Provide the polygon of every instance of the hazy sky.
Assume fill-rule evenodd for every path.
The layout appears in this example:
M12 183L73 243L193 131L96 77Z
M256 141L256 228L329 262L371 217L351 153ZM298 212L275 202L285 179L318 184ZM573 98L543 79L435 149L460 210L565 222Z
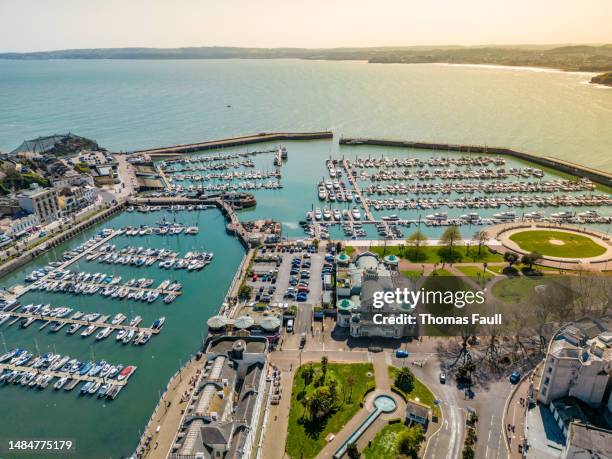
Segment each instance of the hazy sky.
M612 43L612 0L53 0L0 0L0 51L23 51L77 48L140 46L151 47L209 46L214 45L266 47L318 47L395 45L561 43Z

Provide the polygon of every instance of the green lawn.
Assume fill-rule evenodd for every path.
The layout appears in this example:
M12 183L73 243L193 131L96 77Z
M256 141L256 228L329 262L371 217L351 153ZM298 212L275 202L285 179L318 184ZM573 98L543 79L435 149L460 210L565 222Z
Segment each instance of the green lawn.
M405 271L401 271L402 275L403 275L410 278L415 280L421 277L422 271L420 270L403 270Z
M505 267L507 267L507 265L489 265L488 267L487 265L487 270L491 271L498 274L502 274Z
M596 243L588 237L577 234L558 231L544 230L527 230L511 235L510 239L516 243L524 250L531 252L537 252L541 254L555 257L576 258L588 258L601 255L606 252L606 248ZM557 243L551 243L551 241L557 241Z
M446 277L450 276L454 276L451 272L445 269L439 268L437 269L436 269L431 272L431 276L442 276Z
M413 390L409 393L404 393L396 387L400 392L402 392L407 399L418 401L420 403L427 405L431 408L434 415L439 417L441 415L439 406L433 403L436 398L429 388L415 376ZM394 381L399 368L393 366L389 366L388 369L390 379Z
M376 246L371 248L371 251L381 256L393 254L399 257L413 262L426 263L462 262L479 262L499 262L504 260L501 255L490 252L486 246L482 246L480 255L478 255L478 248L474 246L454 246L452 259L449 259L447 247L439 247L429 246L421 247L417 257L413 247L403 246Z
M399 433L403 431L406 427L402 422L396 422L398 423L388 424L379 431L371 442L370 445L363 450L363 456L366 459L372 459L395 458L399 452L397 446L396 440Z
M352 246L347 245L343 247L343 250L347 255L352 256L355 251L355 248Z
M511 303L518 303L526 300L534 293L534 289L537 285L542 284L542 278L514 277L501 280L493 285L492 290L493 295L502 300Z
M286 451L291 458L314 458L326 443L325 437L330 433L338 433L360 408L360 404L363 400L367 390L374 385L374 372L372 364L344 364L328 363L327 382L331 377L336 381L340 398L337 410L324 421L310 422L304 412L304 408L300 401L304 396L312 392L315 388L312 383L306 386L302 374L305 364L297 370L294 378L286 444ZM315 372L321 368L321 363L313 364ZM348 379L351 375L354 379L353 385L349 385ZM349 396L352 391L352 395L349 402Z
M482 267L474 266L456 266L457 269L467 276L481 281L480 283L483 284L493 278L493 274L487 271L483 271Z

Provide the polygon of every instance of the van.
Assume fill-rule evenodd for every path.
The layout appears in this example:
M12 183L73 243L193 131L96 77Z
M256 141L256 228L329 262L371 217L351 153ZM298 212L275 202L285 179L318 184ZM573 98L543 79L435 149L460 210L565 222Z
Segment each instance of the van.
M294 324L293 319L289 319L286 325L286 328L287 332L293 332L293 326Z

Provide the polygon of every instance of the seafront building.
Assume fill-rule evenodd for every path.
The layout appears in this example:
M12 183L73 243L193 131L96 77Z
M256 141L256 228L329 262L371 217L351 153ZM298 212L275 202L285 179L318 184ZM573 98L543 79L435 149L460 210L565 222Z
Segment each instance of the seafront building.
M60 216L60 209L58 203L58 194L56 189L52 188L43 188L36 186L28 190L21 191L17 196L19 204L24 210L36 216L41 223L47 224L57 220Z
M598 406L602 404L612 367L612 331L608 331L604 323L598 324L591 321L586 329L586 323L577 323L566 326L550 344L544 365L543 373L538 392L538 400L542 403L548 405L551 401L565 397L574 397L591 406ZM590 337L586 332L594 329L592 324L596 325L597 335Z
M403 303L385 303L382 308L374 308L374 292L390 292L400 287L397 272L392 269L376 255L370 252L363 252L356 257L354 261L345 268L338 268L336 286L337 308L337 326L349 330L350 337L374 337L397 338L408 336L415 336L416 330L411 325L397 324L381 324L376 317L411 313L411 306Z
M36 214L23 213L21 216L15 216L15 218L7 217L0 219L0 230L9 237L13 239L16 239L33 230L40 222Z
M221 336L209 338L206 344L206 361L202 375L193 393L169 456L172 459L196 458L201 459L237 459L249 456L253 445L258 415L261 409L264 395L266 363L267 341L262 337Z
M612 426L612 398L610 394L612 363L612 332L610 328L612 317L606 316L600 319L584 319L565 326L553 339L549 345L537 391L536 400L547 406L565 442L562 458L580 458L609 457L612 433L604 427Z

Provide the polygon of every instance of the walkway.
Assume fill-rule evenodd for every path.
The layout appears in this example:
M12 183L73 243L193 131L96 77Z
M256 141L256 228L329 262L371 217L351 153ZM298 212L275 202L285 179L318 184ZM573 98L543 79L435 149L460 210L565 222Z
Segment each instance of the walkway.
M144 442L142 449L143 453L140 457L151 459L165 459L170 450L183 416L183 412L187 405L189 398L185 395L192 390L198 373L204 364L204 360L197 361L193 358L170 383L165 394L159 402L155 412L143 436Z
M353 187L355 194L360 197L360 201L363 207L366 218L366 220L373 221L375 220L369 208L367 201L363 196L362 192L355 178L352 173L348 160L344 159L343 158L342 163L346 173L347 178L349 182Z

